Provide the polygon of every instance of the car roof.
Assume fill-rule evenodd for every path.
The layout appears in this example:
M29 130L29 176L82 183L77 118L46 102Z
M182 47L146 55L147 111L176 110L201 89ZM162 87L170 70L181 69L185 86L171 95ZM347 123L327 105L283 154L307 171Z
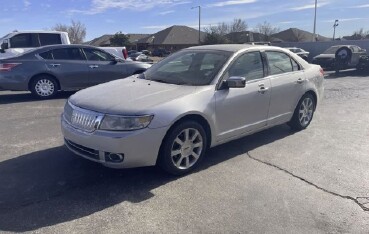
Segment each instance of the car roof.
M258 45L240 44L222 44L218 45L209 45L197 46L186 48L189 50L215 50L233 52L238 52L238 51L247 49L251 48L264 49L268 50L273 49L281 49L281 47L270 46L264 45Z

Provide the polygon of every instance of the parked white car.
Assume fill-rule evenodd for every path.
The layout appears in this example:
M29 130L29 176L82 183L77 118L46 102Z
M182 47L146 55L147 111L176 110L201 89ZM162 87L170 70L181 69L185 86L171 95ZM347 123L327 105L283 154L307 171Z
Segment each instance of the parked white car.
M61 120L61 124L66 146L75 153L85 158L113 168L124 168L159 165L165 170L176 175L187 173L196 167L209 148L286 122L295 130L305 129L311 122L318 103L323 94L323 71L320 66L309 64L294 53L278 47L242 45L211 45L188 48L173 54L154 65L142 74L92 87L78 92L70 97L65 106Z
M0 39L0 47L1 45L0 54L0 59L5 58L13 57L17 55L21 54L35 48L48 45L63 44L70 44L70 39L69 41L68 33L64 32L54 31L48 31L42 30L40 31L16 31L8 34L1 38Z

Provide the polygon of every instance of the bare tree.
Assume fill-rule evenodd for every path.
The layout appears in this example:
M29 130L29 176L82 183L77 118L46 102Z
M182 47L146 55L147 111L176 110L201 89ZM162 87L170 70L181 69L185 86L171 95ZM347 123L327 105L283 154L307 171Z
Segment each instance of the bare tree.
M351 37L352 40L360 40L364 39L369 38L369 29L368 31L364 31L364 30L365 29L361 28L357 30L356 30Z
M271 35L272 35L279 32L281 30L277 27L274 27L269 23L266 21L265 21L261 24L259 23L256 27L257 31L264 36L264 40L267 41L269 41L271 39Z
M232 23L221 22L214 26L210 26L204 29L207 34L206 38L205 36L204 44L219 44L230 43L234 43L235 40L234 40L237 35L231 33L247 31L248 26L247 24L244 20L240 19L234 19ZM228 37L226 36L229 35Z
M247 24L244 20L240 19L234 19L230 26L229 33L236 32L242 32L247 30L248 29L248 25Z
M59 31L67 32L69 36L70 40L72 44L79 44L83 42L86 35L86 28L84 24L79 21L76 21L72 20L70 26L62 24L56 24L53 28L52 26L52 30Z

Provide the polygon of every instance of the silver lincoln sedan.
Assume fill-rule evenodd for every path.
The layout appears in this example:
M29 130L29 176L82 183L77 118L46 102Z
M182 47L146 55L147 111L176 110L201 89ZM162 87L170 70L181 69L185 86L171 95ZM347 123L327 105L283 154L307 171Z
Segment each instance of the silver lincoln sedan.
M212 45L193 47L182 50L164 59L141 74L99 85L77 92L66 103L61 123L66 146L73 152L85 158L113 168L125 168L158 165L168 172L177 175L188 173L197 166L209 148L278 125L286 123L295 130L305 129L310 123L323 92L323 71L320 66L309 64L301 58L287 50L278 47L243 45Z

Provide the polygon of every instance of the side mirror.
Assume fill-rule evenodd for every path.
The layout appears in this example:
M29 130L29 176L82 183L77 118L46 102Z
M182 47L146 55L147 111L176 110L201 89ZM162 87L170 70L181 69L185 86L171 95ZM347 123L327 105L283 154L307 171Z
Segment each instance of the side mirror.
M7 49L9 49L9 45L8 40L4 40L2 44L1 45L1 50L4 51Z
M115 57L112 59L111 60L113 64L114 64L124 61L122 59Z
M225 81L224 81L227 87L230 88L244 88L246 85L246 78L244 77L233 76L229 78Z

